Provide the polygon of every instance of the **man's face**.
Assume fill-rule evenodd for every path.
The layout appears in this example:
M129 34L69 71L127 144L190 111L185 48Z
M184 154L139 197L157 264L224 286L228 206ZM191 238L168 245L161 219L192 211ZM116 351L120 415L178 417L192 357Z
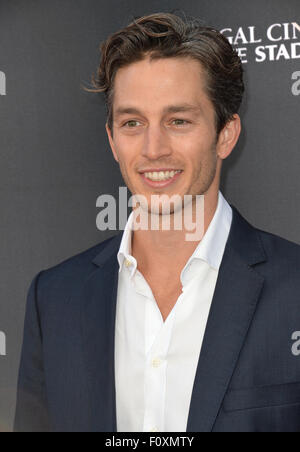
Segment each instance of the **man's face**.
M184 195L197 195L206 193L216 176L217 158L215 119L214 108L205 91L205 76L199 62L190 58L180 58L162 59L151 61L148 58L118 70L115 79L113 130L113 140L106 124L106 127L114 157L119 164L124 181L132 194L140 194L146 196L149 207L151 205L150 196L154 194L171 196L179 194L182 200ZM154 187L149 185L142 174L145 170L163 168L183 171L164 187ZM184 111L175 111L178 106L192 106ZM121 112L129 108L134 109L134 112ZM172 111L167 109L174 107Z

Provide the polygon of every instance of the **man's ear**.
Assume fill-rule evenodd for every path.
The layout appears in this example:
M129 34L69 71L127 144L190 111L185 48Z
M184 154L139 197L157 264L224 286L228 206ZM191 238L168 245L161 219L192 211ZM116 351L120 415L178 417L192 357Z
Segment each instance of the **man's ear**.
M114 158L117 162L119 162L117 154L115 150L115 148L113 140L111 133L111 131L109 127L107 121L105 125L105 126L109 141L110 145Z
M230 155L236 144L239 138L241 131L241 121L239 115L235 114L232 120L228 122L220 133L217 146L217 151L218 156L222 159L226 159Z

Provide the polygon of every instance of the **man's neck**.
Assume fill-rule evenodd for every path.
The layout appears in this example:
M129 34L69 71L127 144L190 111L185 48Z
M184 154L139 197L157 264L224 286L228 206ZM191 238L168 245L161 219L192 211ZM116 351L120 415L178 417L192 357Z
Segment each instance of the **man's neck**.
M137 261L139 269L143 272L148 274L155 273L167 274L172 269L172 273L179 274L191 255L192 255L201 240L192 241L186 240L186 236L192 232L186 229L183 221L181 230L175 230L172 226L172 218L171 221L171 230L162 230L161 225L158 230L134 230L132 236L132 254ZM204 236L215 213L218 202L218 192L214 196L210 195L204 195L204 209L202 237ZM197 217L193 205L193 223Z

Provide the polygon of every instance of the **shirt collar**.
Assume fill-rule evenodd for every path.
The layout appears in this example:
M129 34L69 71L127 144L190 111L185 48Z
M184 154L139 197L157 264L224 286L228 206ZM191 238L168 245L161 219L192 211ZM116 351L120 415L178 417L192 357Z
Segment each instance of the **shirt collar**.
M126 260L130 260L134 265L137 264L135 258L131 255L132 241L132 229L134 217L134 212L132 211L129 217L125 227L120 246L119 251L117 256L119 264L119 271L120 273L124 265L124 261ZM132 269L133 273L134 269Z
M197 258L204 260L214 269L219 270L230 229L232 220L232 209L220 191L219 190L217 207L214 215L203 237L190 259Z
M182 273L182 276L190 264L192 260L197 259L203 260L213 268L219 270L230 229L232 220L232 209L219 189L217 207L214 215L205 234L192 255L189 259ZM132 233L132 227L134 216L134 212L132 211L126 224L120 246L117 258L119 263L119 273L122 269L126 260L131 262L131 276L133 275L137 267L136 259L131 255Z

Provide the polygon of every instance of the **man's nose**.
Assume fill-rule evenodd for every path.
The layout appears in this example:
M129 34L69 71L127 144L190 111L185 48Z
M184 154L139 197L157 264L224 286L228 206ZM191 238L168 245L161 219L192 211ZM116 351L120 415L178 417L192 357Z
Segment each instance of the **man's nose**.
M145 134L145 139L144 141L142 154L150 160L155 160L161 158L161 157L170 155L172 153L171 144L167 135L167 131L163 129L162 125L153 125L149 126Z

